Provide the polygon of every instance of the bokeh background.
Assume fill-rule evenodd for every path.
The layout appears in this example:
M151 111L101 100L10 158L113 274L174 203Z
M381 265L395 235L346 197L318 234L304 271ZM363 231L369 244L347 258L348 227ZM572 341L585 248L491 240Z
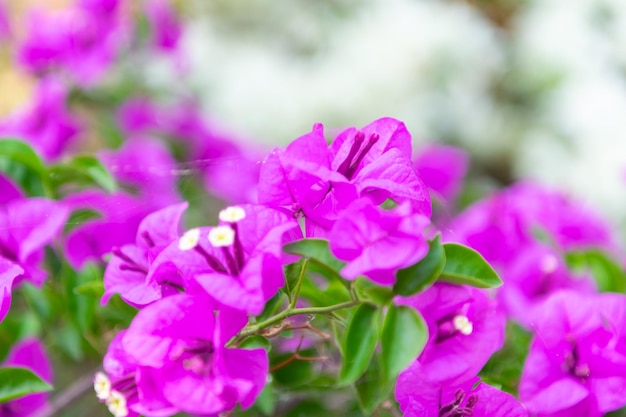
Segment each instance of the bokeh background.
M192 93L210 118L249 138L270 145L283 144L307 131L315 120L334 128L364 124L385 114L405 120L416 141L437 140L463 146L472 153L474 168L484 170L499 181L508 182L520 178L535 178L586 200L620 223L626 200L623 190L626 162L624 121L626 112L626 6L619 0L298 0L283 2L266 0L190 0L173 2L185 25L175 64L161 56L146 57L144 80L167 96ZM0 113L7 113L28 96L30 80L13 67L5 53L0 74ZM31 7L64 8L68 0L4 0L17 23ZM14 34L19 37L23 28L13 23ZM128 2L129 9L139 2Z

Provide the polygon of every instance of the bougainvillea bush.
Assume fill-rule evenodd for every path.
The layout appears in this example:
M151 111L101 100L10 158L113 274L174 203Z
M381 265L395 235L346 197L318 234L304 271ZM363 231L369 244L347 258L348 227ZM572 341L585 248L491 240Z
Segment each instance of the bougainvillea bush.
M0 122L0 417L70 415L161 416L360 416L617 416L626 405L626 283L619 235L591 209L557 191L527 181L476 194L468 156L461 149L440 145L413 147L413 138L402 121L385 116L361 127L333 130L318 122L286 146L268 150L230 135L206 118L191 94L164 99L139 77L143 58L161 54L185 77L177 45L182 28L174 10L163 0L150 0L132 9L115 0L82 0L58 11L32 10L20 35L0 8L0 40L17 65L35 81L30 101Z

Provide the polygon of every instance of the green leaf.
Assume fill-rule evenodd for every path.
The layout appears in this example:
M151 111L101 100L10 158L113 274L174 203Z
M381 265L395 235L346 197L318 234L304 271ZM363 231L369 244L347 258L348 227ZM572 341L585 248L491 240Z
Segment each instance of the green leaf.
M494 353L479 374L482 380L493 386L499 386L501 390L517 395L517 391L524 363L528 354L532 336L529 332L516 323L509 321L506 328L506 335L504 345L500 350Z
M0 156L9 160L18 162L27 167L43 178L46 174L46 167L42 160L39 156L27 143L17 139L9 139L0 139Z
M254 335L249 337L248 337L241 342L239 346L242 349L253 349L262 348L266 350L266 351L270 351L271 347L270 341L266 338L262 336L258 335Z
M45 195L49 192L47 182L46 167L44 163L37 153L26 143L20 140L9 138L7 139L0 139L0 170L10 177L19 184L22 189L26 191L28 195L33 196Z
M380 355L375 355L373 359L364 374L356 381L355 386L357 394L357 399L360 407L364 415L371 415L374 411L389 395L394 385L395 380L386 380L382 370Z
M264 388L257 398L254 405L260 410L263 415L268 416L273 415L276 407L277 395L273 386L270 382Z
M386 381L391 381L395 380L398 374L413 362L417 358L424 348L428 339L428 328L422 316L415 310L406 306L391 305L388 309L385 319L382 332L381 344L382 370Z
M443 270L446 263L446 256L439 234L433 240L429 242L429 252L425 257L413 266L399 270L396 276L396 282L393 288L395 294L406 296L412 295L420 292L431 286L437 279Z
M302 239L297 241L286 244L283 248L284 252L301 256L309 259L314 262L339 275L339 272L346 264L334 257L330 251L328 241L321 239Z
M373 355L379 339L379 323L381 315L381 310L373 305L367 304L361 304L357 309L349 322L347 331L342 350L344 355L338 383L341 387L352 383L358 379L366 370Z
M601 292L626 292L626 275L623 269L606 254L600 250L592 249L591 250L570 252L565 255L566 264L575 271L586 272L590 271L597 283Z
M66 234L75 228L81 225L90 220L95 219L102 218L102 215L98 212L94 210L86 209L80 209L72 211L70 215L63 230L64 234Z
M443 245L445 252L446 262L443 270L438 280L455 284L468 285L480 288L492 288L502 286L502 281L498 275L485 259L476 251L468 247L457 244L450 243Z
M29 369L21 367L4 367L0 369L0 403L4 403L17 398L30 394L49 391L53 389L51 385L47 383L40 378Z
M388 287L384 287L377 285L368 279L361 277L355 281L355 288L360 300L368 301L381 306L385 306L390 302L394 295L392 291Z
M113 178L107 170L96 157L89 155L78 155L69 160L50 167L48 174L53 186L56 188L65 183L76 183L80 185L90 185L94 184L111 193L117 189L117 184Z

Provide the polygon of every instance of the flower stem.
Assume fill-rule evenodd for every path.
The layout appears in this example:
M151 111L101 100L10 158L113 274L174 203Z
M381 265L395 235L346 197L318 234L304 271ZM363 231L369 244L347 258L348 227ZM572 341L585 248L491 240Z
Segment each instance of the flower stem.
M235 345L237 340L238 341L255 334L267 327L280 322L289 317L297 315L310 314L316 315L319 314L328 314L338 310L340 310L352 307L358 304L360 300L353 300L330 306L317 307L294 308L290 307L274 316L254 325L244 328L230 341L225 345L228 347Z
M297 301L299 297L305 273L308 263L308 259L304 258L303 261L294 292L292 295L289 306L290 309L295 309Z

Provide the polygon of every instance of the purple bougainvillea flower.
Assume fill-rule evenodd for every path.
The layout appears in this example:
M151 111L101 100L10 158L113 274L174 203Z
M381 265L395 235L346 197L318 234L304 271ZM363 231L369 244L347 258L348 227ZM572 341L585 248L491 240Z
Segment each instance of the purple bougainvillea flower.
M441 201L450 202L454 200L459 192L469 164L469 157L466 152L461 149L452 146L438 145L432 144L420 150L415 160L415 166L420 176L427 186Z
M392 210L385 210L377 206L368 198L362 198L352 204L340 214L329 234L330 248L333 254L338 258L349 262L341 271L342 276L348 279L355 279L361 275L365 275L373 281L383 285L393 285L395 281L395 274L398 269L411 266L424 257L428 251L428 244L424 236L424 230L430 223L426 216L419 214L412 214L412 210L408 201Z
M616 246L611 230L598 216L585 207L571 201L561 194L553 192L531 183L519 183L473 205L459 216L449 225L446 239L466 244L479 251L490 263L494 263L497 267L508 263L517 256L518 250L523 246L537 241L536 234L545 233L563 250L592 247L599 247L609 250L614 250Z
M159 280L146 280L151 263L166 246L178 239L180 218L189 205L185 202L164 208L147 216L139 225L135 243L113 248L113 256L106 269L104 276L104 283L105 291L101 301L103 305L107 303L112 294L119 293L124 300L133 306L142 306L155 301L165 295L177 293L184 285L177 274L168 274L162 271L158 271L154 274L163 278Z
M484 383L480 382L478 378L474 377L462 383L450 383L431 380L419 363L415 363L410 367L401 373L396 384L395 394L404 417L511 417L529 417L528 411L511 395L498 390Z
M60 203L42 198L16 199L7 204L0 207L0 228L3 232L0 236L0 297L0 320L2 320L8 311L11 300L11 287L26 279L37 285L41 285L46 277L46 273L39 267L44 255L43 247L59 235L67 219L69 212L66 206Z
M48 360L43 346L37 339L31 338L27 338L14 345L8 355L6 360L3 365L6 366L16 366L28 368L43 380L52 384L52 368ZM34 415L37 410L46 405L48 397L46 393L28 395L0 405L0 416L7 417L26 417Z
M4 3L0 1L0 43L10 38L11 34L11 30L10 28L9 21L6 9Z
M477 374L494 352L501 348L504 340L505 324L505 317L497 308L494 300L490 299L486 291L464 286L437 283L422 293L408 298L397 298L397 303L409 305L420 312L428 325L429 339L424 350L417 360L421 367L421 371L427 379L434 381L445 381L450 384L456 384L467 380Z
M60 156L79 131L78 122L68 113L66 103L67 89L60 81L47 77L39 82L33 101L26 107L16 112L0 122L0 137L13 137L23 139L33 146L38 153L45 159L50 160Z
M533 316L532 327L535 333L524 367L519 388L520 398L532 413L544 417L573 415L598 416L626 405L626 399L623 394L626 390L626 296L619 294L606 294L592 295L563 290L553 295L542 305L540 313Z
M5 204L13 200L18 199L23 197L21 190L14 183L10 178L0 173L0 204Z
M136 316L122 340L122 346L129 356L140 366L153 368L159 371L152 374L154 385L161 390L165 399L176 408L189 413L202 414L215 414L232 409L239 403L243 409L250 407L265 385L268 371L268 359L265 349L246 350L225 348L225 344L245 326L248 320L246 313L217 304L205 294L195 295L179 294L159 300L143 309Z
M381 204L389 197L399 202L410 201L415 211L430 216L431 210L428 191L412 165L411 158L411 138L403 123L392 118L383 118L375 121L361 129L351 128L340 133L331 145L327 147L322 124L316 124L311 132L297 139L283 150L277 148L266 158L261 169L259 184L259 203L275 207L283 207L296 212L302 212L306 218L328 230L332 227L332 218L337 216L337 209L348 206L341 201L356 198L348 194L348 185L354 187L357 195L370 197L375 204Z
M164 207L178 202L180 199L176 191L176 177L174 173L176 169L176 162L164 145L157 141L144 138L132 138L124 143L122 147L114 151L103 151L98 154L103 162L119 182L134 189L139 197L143 197L152 210Z
M67 235L65 241L65 253L71 266L79 270L89 260L101 262L104 255L110 253L112 248L116 246L120 247L126 244L134 242L137 229L140 222L150 211L143 200L122 192L109 194L102 190L85 190L66 197L63 201L73 210L92 210L98 213L99 217L82 223L71 230Z
M161 252L152 264L148 279L159 280L159 268L170 274L173 266L186 282L193 281L218 301L233 308L244 310L252 314L261 314L266 302L284 285L284 276L282 266L285 262L282 247L285 243L302 237L298 224L294 219L279 211L261 206L243 205L227 208L220 213L221 225L214 227L203 227L187 231L180 239Z
M170 51L176 49L182 32L182 27L168 1L164 0L149 0L146 6L146 12L152 31L152 41L156 47L165 51Z
M122 348L122 340L127 331L122 331L116 335L109 345L108 349L103 361L104 372L98 372L94 379L94 389L99 400L105 403L114 417L135 417L141 414L152 417L166 417L180 412L164 398L160 388L155 385L152 375L159 370L138 366L129 354Z
M551 294L562 289L571 289L582 293L593 294L596 290L596 284L590 275L573 275L568 269L561 255L551 248L541 244L531 244L519 248L517 257L505 266L506 283L498 290L498 298L501 302L508 315L521 324L527 327L532 316L530 312L536 309L541 309L541 303Z
M128 29L119 16L119 1L78 1L74 6L55 11L32 10L29 16L27 36L18 49L18 63L27 70L38 75L60 70L68 74L81 85L89 85L99 80L111 64L127 35Z

